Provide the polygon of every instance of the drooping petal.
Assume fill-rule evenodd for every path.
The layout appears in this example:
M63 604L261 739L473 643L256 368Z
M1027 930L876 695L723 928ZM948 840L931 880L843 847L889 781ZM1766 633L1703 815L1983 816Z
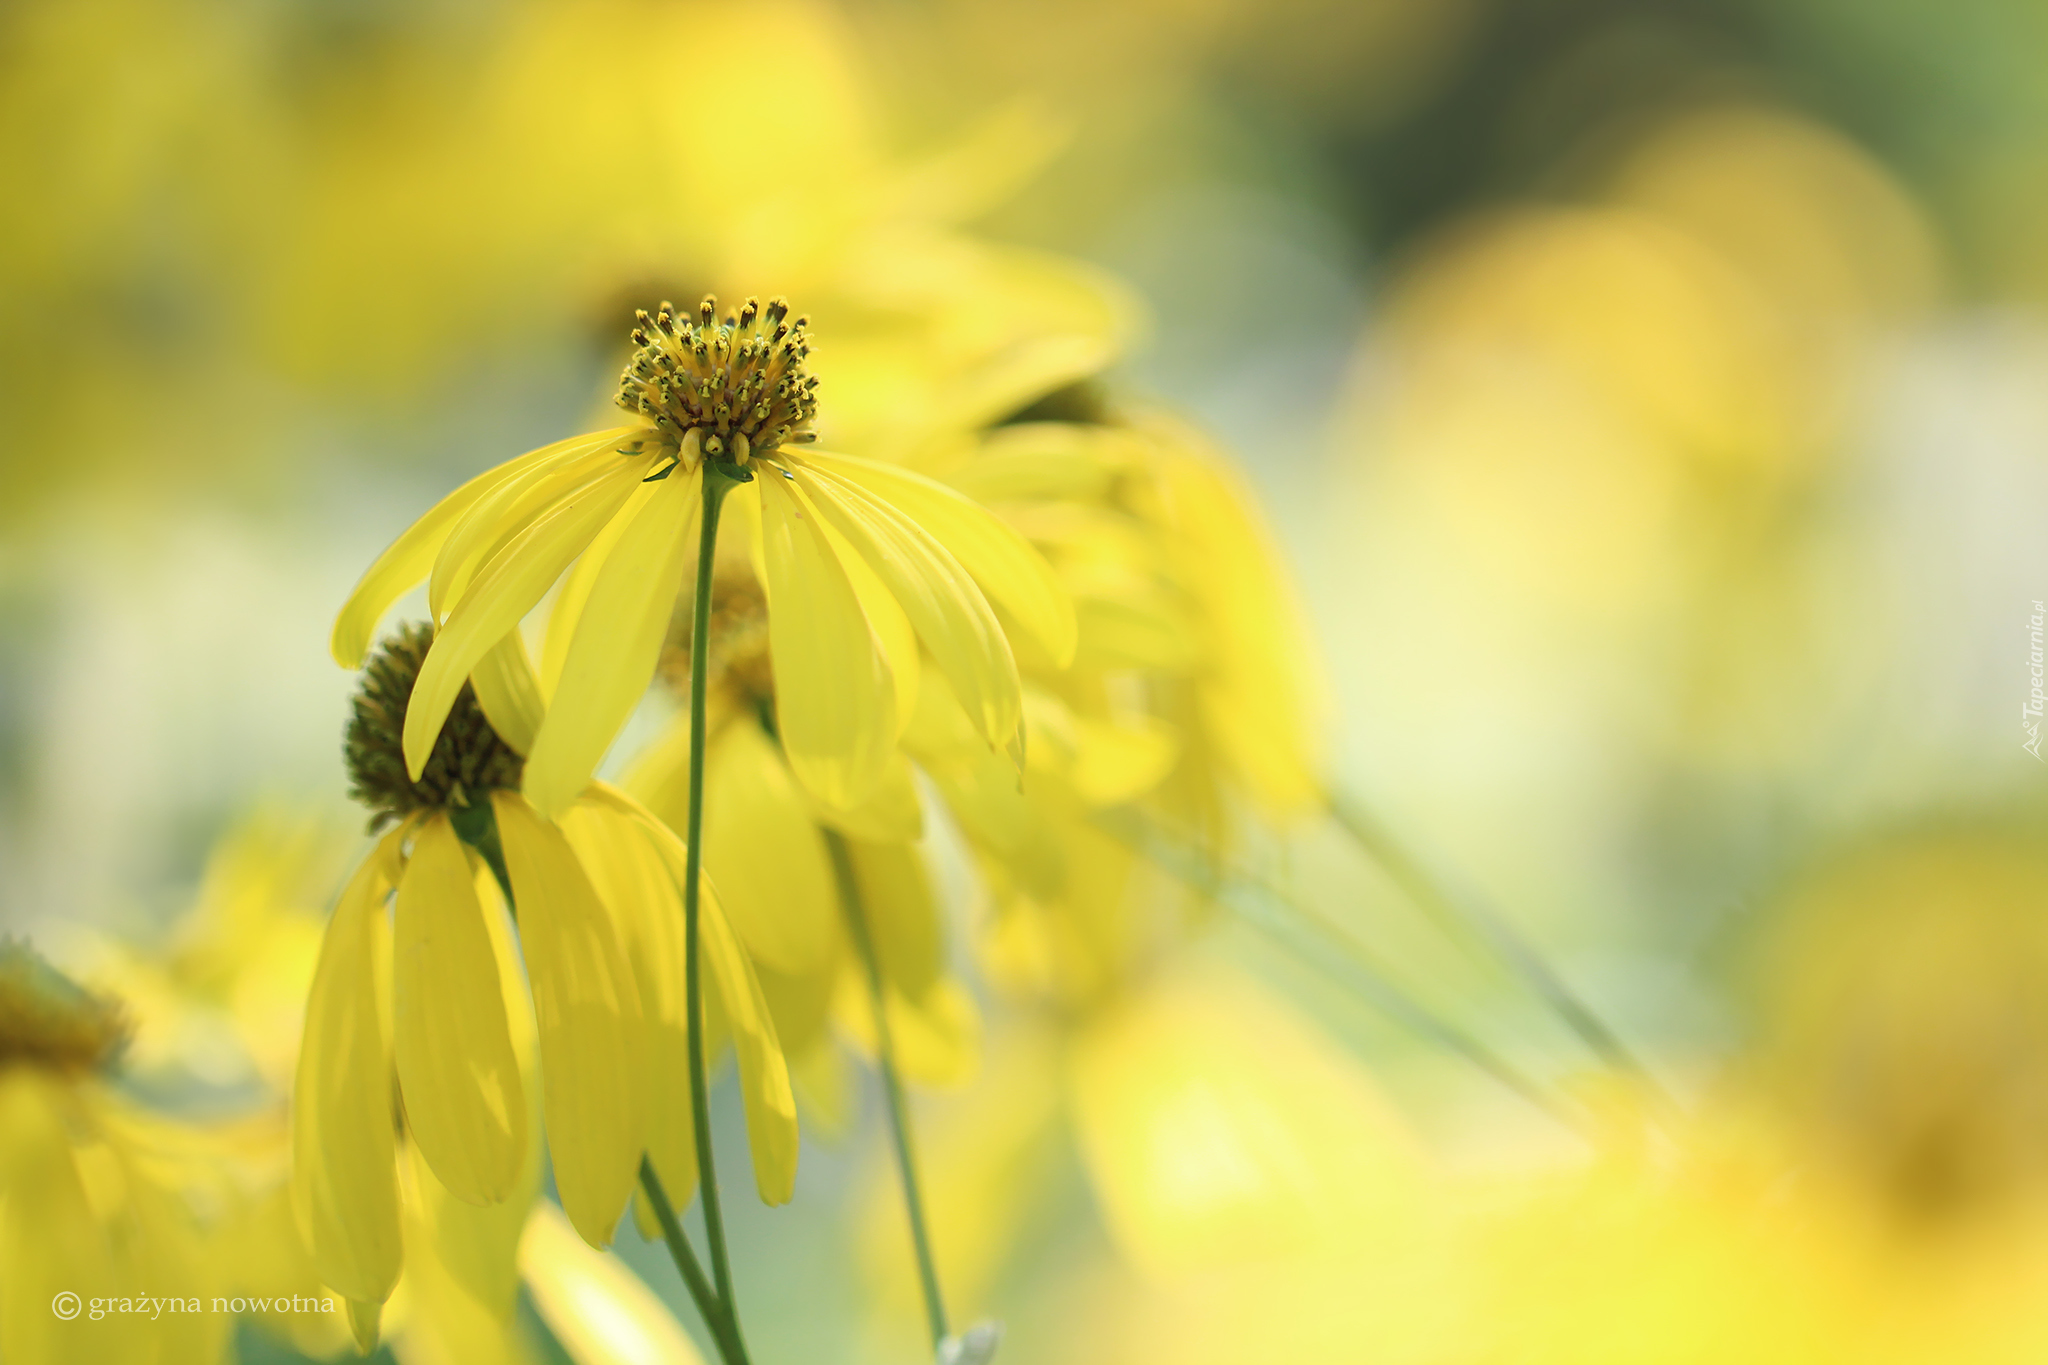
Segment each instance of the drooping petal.
M557 1187L572 1221L592 1246L607 1246L634 1185L647 1130L643 1097L645 1037L640 1000L632 972L610 917L564 834L514 793L497 791L492 799L519 916L523 952L533 993L545 1085L544 1107Z
M916 1001L890 986L885 992L894 1058L904 1078L920 1086L957 1087L972 1080L981 1060L982 1018L972 996L955 979L941 978ZM840 1027L862 1053L872 1059L876 1051L872 991L851 972L842 976L832 1006Z
M499 971L470 868L447 816L436 814L422 826L397 895L395 921L394 999L396 1068L414 1142L439 1179L457 1197L474 1204L500 1203L514 1190L528 1140L525 1099L510 1034Z
M764 1204L785 1204L793 1197L800 1143L793 1095L786 1064L761 987L734 931L712 895L700 899L701 952L732 1029L757 1191Z
M351 671L362 666L379 619L399 597L425 577L455 524L481 497L555 449L551 447L485 471L452 491L400 535L367 569L337 616L329 644L335 661Z
M327 927L309 996L292 1103L294 1209L321 1279L348 1297L381 1303L397 1282L402 1256L392 1094L391 941L383 906L390 888L387 857L407 830L392 831L354 873Z
M521 1232L539 1191L543 1166L543 1142L528 1140L513 1193L502 1203L480 1207L453 1197L414 1150L412 1161L404 1168L411 1177L407 1203L430 1240L439 1268L498 1321L511 1317L518 1288L517 1254ZM528 1133L542 1132L542 1083L533 1011L516 945L495 876L471 858L474 885L481 904L499 976L513 1050L519 1065ZM408 1282L417 1262L408 1261Z
M794 481L810 508L853 547L889 588L949 683L964 710L987 742L1000 748L1011 739L1021 718L1021 682L1008 642L980 590L952 556L927 533L892 508L847 481L817 471L799 470Z
M899 753L893 756L879 783L866 800L850 808L834 808L812 798L812 812L821 822L856 838L878 841L915 841L923 834L923 810L910 763Z
M916 849L908 844L848 840L846 845L861 899L862 908L885 980L911 1000L920 1000L938 978L944 957L942 924L928 869Z
M786 1203L792 1197L799 1145L797 1122L787 1066L759 983L708 879L701 883L699 904L702 960L734 1039L759 1197L769 1204ZM593 784L591 796L630 816L660 858L677 888L687 883L686 848L673 831L624 794L601 784Z
M535 1208L520 1246L519 1265L541 1318L576 1365L702 1365L702 1357L662 1301L616 1257L599 1254L580 1242L567 1221L553 1206L544 1202Z
M657 491L639 508L604 559L581 611L567 659L525 770L524 794L542 816L551 819L574 800L647 688L671 620L675 599L693 545L686 532L697 516L702 478L678 469L654 486Z
M725 911L753 956L780 971L800 975L814 970L837 944L835 895L825 850L804 798L786 766L781 751L750 719L743 717L726 726L710 743L706 761L704 834L706 873L716 881Z
M760 489L763 583L769 606L770 649L776 679L778 723L791 766L803 784L833 806L851 806L865 798L882 776L897 732L893 684L886 660L845 572L815 519L805 511L793 486L770 467L755 482Z
M560 823L618 927L640 996L646 1037L643 1089L647 1106L646 1150L670 1199L679 1207L687 1205L697 1181L692 1102L689 1083L683 908L672 877L626 807L606 796L613 789L593 782L587 799L571 807Z
M540 679L544 696L552 697L568 655L576 627L600 569L626 527L632 524L640 508L660 491L667 480L650 483L642 481L618 513L590 543L562 581L549 608L540 664Z
M580 435L547 447L539 457L478 499L452 529L435 560L429 582L429 610L437 624L461 598L474 577L502 547L555 504L566 499L617 459L622 438L634 434L634 429L620 428Z
M622 462L617 469L537 520L508 545L480 572L433 641L409 702L402 741L410 775L417 781L457 694L482 656L512 630L639 485L639 464Z
M470 676L478 702L491 726L511 748L522 755L530 753L544 714L544 702L521 632L516 626L483 656Z
M854 457L806 452L805 462L857 484L929 532L966 569L990 600L1058 668L1072 661L1077 637L1074 607L1053 569L1020 533L964 494L908 469Z
M858 552L833 530L828 522L820 526L839 564L845 571L880 646L892 680L896 709L896 733L898 738L909 723L916 707L922 660L917 635L906 614L887 585Z

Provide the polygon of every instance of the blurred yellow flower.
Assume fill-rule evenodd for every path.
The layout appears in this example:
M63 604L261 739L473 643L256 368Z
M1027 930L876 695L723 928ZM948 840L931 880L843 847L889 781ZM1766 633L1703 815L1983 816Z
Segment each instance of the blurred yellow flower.
M224 1356L230 1317L207 1311L220 1274L185 1199L186 1187L203 1180L190 1135L172 1123L131 1105L106 1086L104 1072L120 1053L128 1028L119 1005L81 990L20 942L0 941L0 1355L23 1365L50 1365L86 1359L206 1362ZM138 1293L176 1303L167 1310L132 1304ZM128 1302L127 1309L107 1309L109 1299Z

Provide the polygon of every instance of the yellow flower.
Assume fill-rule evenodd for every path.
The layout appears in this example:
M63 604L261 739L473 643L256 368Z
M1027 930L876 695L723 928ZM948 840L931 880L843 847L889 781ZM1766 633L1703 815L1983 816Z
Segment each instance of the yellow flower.
M898 1062L910 1078L935 1085L960 1082L973 1069L978 1048L979 1014L966 988L944 969L944 926L934 887L916 843L924 827L920 800L909 764L897 756L871 799L855 810L837 810L809 795L795 777L776 732L776 676L769 658L767 606L759 581L746 564L728 560L715 571L711 598L704 832L705 873L760 975L786 1051L822 1108L830 1109L838 1055L829 1042L835 1017L846 1037L872 1055L877 1038L852 942L833 842L842 850L878 955ZM624 783L653 814L679 830L687 822L690 737L687 714L682 712L636 760ZM661 675L681 692L690 676L687 621L662 659ZM1017 781L1008 761L977 745L994 763Z
M619 397L635 422L548 446L472 479L427 513L370 567L334 626L333 653L346 667L360 663L379 615L424 576L438 629L404 727L405 771L416 780L425 771L440 724L474 672L486 712L504 710L491 677L511 649L518 623L575 561L549 623L546 714L534 730L522 789L535 810L550 819L572 804L651 679L688 562L692 529L707 503L736 484L762 567L782 735L798 780L831 806L858 806L882 781L917 687L917 645L926 649L990 747L1020 746L1021 688L1005 625L1057 660L1073 653L1072 611L1051 571L1020 536L957 492L903 469L820 452L798 455L816 411L805 324L778 300L721 318L708 297L690 320L664 307L641 323Z
M221 1358L229 1318L186 1309L211 1295L213 1269L182 1196L185 1142L176 1125L133 1107L114 1095L101 1078L125 1042L127 1027L120 1008L75 986L21 943L0 941L0 1358L26 1365L94 1359L207 1361ZM169 1313L106 1311L105 1301L143 1293L179 1303Z
M420 1158L416 1177L466 1205L493 1206L532 1192L531 1076L523 1075L513 1040L531 1026L544 1085L540 1103L559 1192L572 1223L593 1246L609 1243L646 1151L666 1180L684 1188L693 1174L689 1102L679 1086L685 1019L678 891L684 855L673 835L619 794L593 784L563 814L582 846L518 795L523 759L493 725L466 684L445 708L429 759L409 776L401 747L430 634L419 626L391 638L371 661L350 723L347 748L356 794L392 827L356 870L329 924L312 986L294 1096L294 1199L321 1277L366 1310L386 1299L398 1279L401 1257L400 1131ZM796 1158L793 1104L779 1046L749 966L711 895L702 898L713 985L738 1045L759 1189L771 1203L788 1199ZM517 956L498 889L501 877L519 916ZM512 732L532 735L537 716L512 709ZM522 958L533 1024L517 980Z

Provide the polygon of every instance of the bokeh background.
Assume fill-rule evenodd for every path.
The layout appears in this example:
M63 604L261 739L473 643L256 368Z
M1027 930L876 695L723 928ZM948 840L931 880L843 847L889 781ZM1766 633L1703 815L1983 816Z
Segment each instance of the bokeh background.
M351 835L338 742L350 680L326 656L328 624L361 567L428 502L472 472L581 426L607 395L630 306L716 287L788 293L815 312L829 402L834 320L806 291L869 319L945 304L945 271L904 271L905 245L1003 242L1103 271L1133 337L1107 382L1192 417L1237 461L1308 607L1332 705L1330 769L1447 880L1512 921L1712 1133L1711 1180L1640 1135L1625 1176L1603 1151L1224 918L1126 1028L1050 1063L994 1019L981 1081L920 1100L961 1309L1010 1324L1009 1358L1039 1360L1882 1359L1961 1339L1961 1359L2024 1358L2023 1304L2045 1275L2034 1207L2048 1187L2048 775L2026 745L2032 620L2048 590L2048 10L2019 0L1002 0L882 0L868 5L438 0L27 0L0 16L0 926L78 960L104 935L149 945L192 900L211 847L252 809L293 810ZM887 1360L915 1351L916 1317L872 1094L850 1132L808 1143L795 1206L736 1210L744 1297L761 1359ZM1407 987L1549 1082L1604 1103L1596 1063L1515 979L1446 961L1388 881L1313 825L1262 842L1266 869L1380 946ZM1218 1155L1189 1179L1211 1190L1234 1170L1284 1235L1160 1192L1162 1151L1201 1147L1203 1099L1275 1116L1250 1169ZM1770 1234L1716 1210L1781 1178L1826 1198ZM1131 1086L1182 1084L1193 1099L1151 1146L1115 1110ZM1799 1291L1767 1304L1742 1289L1759 1264ZM165 1101L216 1105L233 1067ZM628 1236L626 1254L666 1294L671 1275ZM1733 1301L1769 1325L1716 1338ZM1645 1246L1687 1269L1645 1285ZM292 1358L251 1327L244 1359Z

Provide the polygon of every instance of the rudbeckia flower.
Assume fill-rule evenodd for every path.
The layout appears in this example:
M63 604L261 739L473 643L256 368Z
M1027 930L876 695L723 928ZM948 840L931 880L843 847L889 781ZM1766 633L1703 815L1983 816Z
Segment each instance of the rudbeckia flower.
M935 889L916 842L924 829L921 802L908 761L897 756L873 797L854 811L831 808L797 782L778 735L776 677L769 655L767 605L755 572L736 555L716 569L711 595L704 833L706 875L760 975L791 1065L826 1109L839 1085L832 1027L872 1056L877 1038L849 925L842 875L849 875L879 960L898 1062L908 1078L930 1084L956 1084L972 1073L978 1051L979 1013L969 992L945 967L944 923ZM690 734L686 713L681 712L629 769L623 785L660 819L678 829L687 819ZM659 673L680 693L686 690L690 666L687 621L664 652ZM969 740L1015 786L1018 777L1007 759Z
M902 468L803 448L813 439L817 382L805 373L808 329L779 299L723 316L707 297L693 315L642 312L618 399L633 421L542 448L470 480L416 522L368 570L334 625L332 652L345 667L360 664L379 616L424 577L436 628L402 732L405 777L423 776L444 718L473 674L486 712L502 709L497 682L519 622L566 572L544 655L547 707L532 736L521 788L533 812L551 819L573 804L650 681L687 571L696 520L734 485L756 540L778 681L778 725L797 780L831 807L857 808L882 784L916 694L921 644L989 747L1022 754L1022 694L1010 633L1057 661L1073 654L1072 608L1049 568L1015 531L956 491Z
M105 1080L128 1035L121 1007L81 989L20 942L0 941L0 1358L26 1365L97 1359L149 1362L217 1360L225 1353L227 1317L190 1309L213 1291L213 1266L183 1198L180 1159L193 1145L175 1124L124 1102ZM140 1292L177 1306L110 1311L105 1304Z
M518 792L524 764L519 749L487 717L474 688L460 686L443 712L428 761L410 773L401 748L432 638L427 628L412 626L386 641L365 672L348 731L347 754L357 796L391 827L351 877L326 932L307 1007L294 1097L294 1200L320 1276L358 1306L359 1320L383 1301L397 1282L401 1263L401 1140L419 1157L418 1176L462 1205L502 1205L523 1191L540 1135L528 1114L533 1076L522 1073L514 1040L531 1026L543 1080L539 1105L562 1203L577 1231L594 1246L608 1243L646 1155L679 1188L694 1174L688 1092L677 1083L685 1034L680 914L673 879L681 875L684 854L675 838L626 798L594 784L562 813L587 849L601 839L607 860L592 863L561 825L542 817ZM744 954L711 895L701 897L714 994L739 1053L759 1190L770 1203L789 1198L795 1167L794 1111L779 1043ZM497 712L514 735L531 736L538 719L516 703L523 651L505 665L515 679ZM517 954L500 886L517 914ZM533 1022L517 987L522 961Z

